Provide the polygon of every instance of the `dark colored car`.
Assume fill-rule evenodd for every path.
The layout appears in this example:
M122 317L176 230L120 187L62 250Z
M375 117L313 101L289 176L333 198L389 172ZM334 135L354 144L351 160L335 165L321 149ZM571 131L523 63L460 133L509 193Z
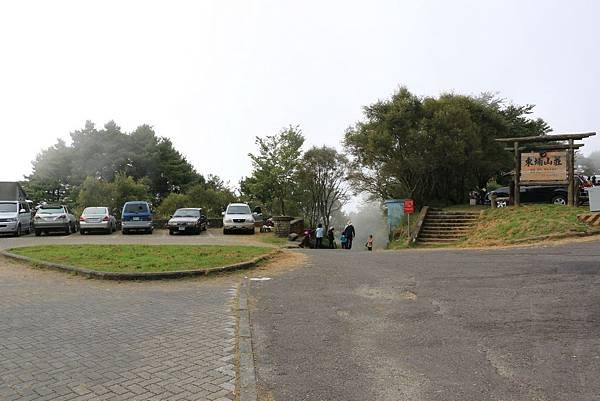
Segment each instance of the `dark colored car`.
M152 234L153 230L153 212L148 202L141 201L126 202L122 211L122 233L127 234L133 231L141 231Z
M169 230L169 234L191 232L197 234L207 229L207 219L201 208L181 208L176 210L167 223L167 227Z
M568 201L568 186L560 185L558 186L524 186L520 187L520 203L550 203L560 205L566 205ZM486 196L486 205L491 203L490 195L494 194L499 198L508 198L510 192L509 187L502 187L489 192ZM580 185L579 190L579 204L583 204L589 201L588 195L583 186ZM498 205L499 207L506 206L506 201L501 199Z

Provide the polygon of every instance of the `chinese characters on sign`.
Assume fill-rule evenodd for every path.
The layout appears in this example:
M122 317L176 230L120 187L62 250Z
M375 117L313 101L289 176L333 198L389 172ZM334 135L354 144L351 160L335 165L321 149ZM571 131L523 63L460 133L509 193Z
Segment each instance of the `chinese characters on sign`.
M567 181L567 151L557 151L555 152L535 152L521 153L521 170L520 181L525 182L530 181L534 182L555 181Z

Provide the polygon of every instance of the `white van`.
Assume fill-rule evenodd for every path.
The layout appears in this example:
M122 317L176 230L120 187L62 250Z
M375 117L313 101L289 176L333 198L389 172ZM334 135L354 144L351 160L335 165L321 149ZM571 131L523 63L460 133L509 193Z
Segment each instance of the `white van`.
M255 234L255 218L249 206L244 203L232 203L227 206L226 211L222 213L223 215L223 234L228 234L235 231L243 231L251 234Z
M31 233L31 211L28 202L24 201L0 201L0 233L10 233L17 237L24 233Z

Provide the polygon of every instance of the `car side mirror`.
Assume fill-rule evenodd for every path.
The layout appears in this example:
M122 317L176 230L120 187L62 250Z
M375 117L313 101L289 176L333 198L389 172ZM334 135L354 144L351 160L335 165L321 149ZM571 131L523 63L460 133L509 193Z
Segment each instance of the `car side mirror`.
M28 212L24 209L20 209L19 213L22 214Z
M221 212L221 215L224 216L225 216L225 212Z

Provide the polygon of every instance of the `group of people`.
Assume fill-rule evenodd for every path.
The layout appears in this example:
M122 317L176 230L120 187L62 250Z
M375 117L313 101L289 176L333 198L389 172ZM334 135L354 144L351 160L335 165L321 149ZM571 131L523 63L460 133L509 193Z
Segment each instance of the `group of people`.
M352 247L353 240L356 236L356 231L351 221L349 221L341 234L340 239L341 248L350 250ZM319 223L315 232L316 243L314 247L318 249L322 248L323 240L325 236L325 229L321 223ZM335 248L335 231L334 227L330 227L327 232L327 237L330 250ZM373 236L370 235L365 245L368 250L372 252L373 246Z

